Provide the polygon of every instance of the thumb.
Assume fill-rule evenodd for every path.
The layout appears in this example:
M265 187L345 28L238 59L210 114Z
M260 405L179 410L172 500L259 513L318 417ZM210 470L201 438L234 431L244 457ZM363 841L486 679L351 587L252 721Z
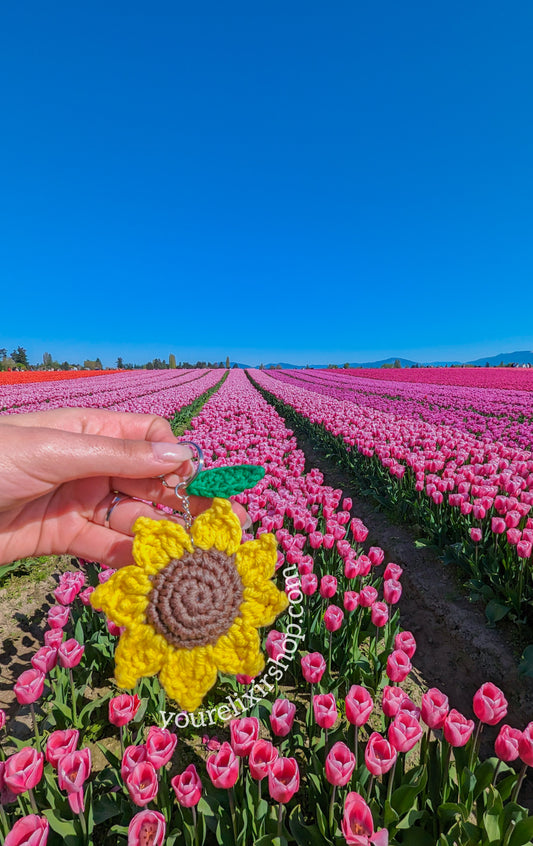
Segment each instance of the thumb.
M184 444L80 434L39 427L7 427L2 427L3 448L0 453L0 468L5 480L12 479L14 499L26 499L42 494L65 482L87 477L110 476L129 478L148 478L171 473L186 478L191 475L192 450Z

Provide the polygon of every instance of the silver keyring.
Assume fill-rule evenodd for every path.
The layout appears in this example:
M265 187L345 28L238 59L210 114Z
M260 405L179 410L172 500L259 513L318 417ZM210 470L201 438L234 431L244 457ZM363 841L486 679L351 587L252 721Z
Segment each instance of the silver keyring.
M121 501L126 500L132 500L132 497L126 495L119 492L114 492L114 495L108 508L104 520L104 528L109 529L110 527L110 518L112 513L115 508Z
M197 444L190 441L180 441L179 444L187 445L193 448L197 454L197 458L193 474L188 479L183 482L179 483L179 485L185 485L185 487L189 485L203 469L204 465L204 458L202 448ZM176 489L177 486L169 485L164 476L171 475L176 475L174 472L169 474L165 474L159 477L162 484L166 487ZM194 461L194 457L190 460Z

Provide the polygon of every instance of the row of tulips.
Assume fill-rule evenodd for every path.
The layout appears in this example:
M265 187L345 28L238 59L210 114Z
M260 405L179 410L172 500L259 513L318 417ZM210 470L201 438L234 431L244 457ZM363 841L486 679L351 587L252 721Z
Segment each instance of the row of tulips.
M56 649L73 638L84 648L77 666L50 668L44 688L52 691L35 714L39 725L34 752L69 740L56 732L80 731L69 754L91 748L95 732L119 731L120 755L101 743L109 764L85 779L69 770L75 794L82 786L84 810L75 814L45 753L42 778L34 789L37 814L24 790L5 812L8 846L30 842L15 836L33 823L42 843L55 844L68 835L85 842L102 842L239 844L358 843L492 843L494 829L508 846L519 846L531 837L531 818L516 802L521 777L507 763L526 751L530 731L504 730L495 757L481 763L477 754L479 735L472 720L449 708L442 692L429 691L419 710L406 691L416 646L412 634L400 631L396 604L401 593L401 568L385 559L380 547L364 547L368 532L361 521L351 516L352 502L326 485L319 471L304 472L304 458L291 431L240 372L233 371L194 421L189 436L203 445L209 464L262 463L268 471L259 486L239 497L247 506L258 533L275 530L280 546L278 563L288 591L301 582L304 638L295 641L284 629L284 620L264 640L268 659L279 668L283 691L250 698L249 714L212 735L203 712L189 717L191 726L175 744L170 730L156 725L166 704L157 680L144 680L133 695L88 697L85 685L99 669L106 673L116 631L85 604L90 590L79 575L63 577L57 592L58 610L50 610L47 638ZM224 678L208 698L207 707L231 699L243 703L246 692L257 690L257 680ZM486 714L498 712L496 723L505 717L504 695L491 686L478 693L488 710L477 719L491 725ZM208 732L203 750L194 731ZM259 787L267 779L268 794Z
M283 412L318 438L326 451L351 468L364 489L371 492L399 516L421 525L430 542L448 550L468 575L468 586L475 598L483 598L487 604L487 615L493 623L509 614L519 620L527 616L533 593L531 562L533 543L533 519L530 515L533 502L533 455L527 451L515 450L444 427L440 429L425 423L358 408L352 404L284 384L264 373L256 372L253 377L283 408Z

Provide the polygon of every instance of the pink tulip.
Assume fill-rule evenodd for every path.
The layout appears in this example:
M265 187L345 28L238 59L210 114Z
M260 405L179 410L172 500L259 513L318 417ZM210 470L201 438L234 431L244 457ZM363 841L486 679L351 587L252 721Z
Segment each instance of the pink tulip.
M336 722L338 715L336 702L334 694L321 694L313 696L313 705L315 720L318 725L322 728L327 729L331 728Z
M372 564L372 566L376 567L381 565L384 559L384 551L379 547L370 547L368 552L368 556Z
M343 599L344 608L347 612L351 612L355 610L358 606L359 596L357 592L353 591L345 591Z
M382 695L382 708L383 712L386 717L395 717L403 707L404 703L409 701L409 697L402 688L395 686L390 686L388 685L384 687Z
M356 561L354 561L352 557L347 557L344 562L344 574L347 579L352 579L356 578L359 574L359 567Z
M14 685L14 691L19 704L30 704L38 700L43 692L45 677L44 673L40 669L32 668L21 673Z
M272 730L276 736L284 737L289 734L292 728L296 711L296 705L288 700L279 698L273 704L272 711L270 715L270 721Z
M519 743L522 736L522 732L505 724L501 726L494 745L496 755L501 761L509 762L517 759L519 755Z
M286 634L273 629L269 633L266 640L265 647L267 653L270 658L275 661L284 657L286 650Z
M6 721L6 714L4 710L0 708L0 730L5 727Z
M110 722L117 727L124 726L134 718L140 705L140 700L137 694L133 695L127 694L121 694L109 700L109 709L108 714Z
M24 747L17 752L7 758L5 762L4 777L4 783L13 793L17 795L32 789L40 782L43 773L44 755L31 747Z
M298 764L294 758L288 758L278 757L272 765L268 773L269 791L271 798L280 803L284 804L288 802L299 789L300 779Z
M395 650L402 650L411 660L416 650L416 641L413 635L410 631L405 630L397 634L395 638L394 645Z
M45 646L50 646L57 649L62 642L64 634L62 628L52 629L45 630L44 635Z
M63 629L69 618L69 607L67 606L56 605L50 608L47 616L48 624L52 629Z
M530 722L523 731L519 741L519 756L523 763L524 763L531 767L533 766L533 722Z
M517 554L519 558L527 559L531 557L533 548L533 544L529 541L525 540L521 540L517 545Z
M360 727L366 723L373 709L373 701L369 692L364 687L357 685L352 685L345 698L346 716L349 722L353 725Z
M482 533L481 529L474 527L470 529L470 536L472 541L476 543L480 542L482 538Z
M126 781L126 785L131 800L137 805L141 807L145 806L155 799L158 791L158 780L156 771L153 765L147 760L136 765L127 776Z
M235 754L239 757L247 757L249 754L253 745L258 738L259 734L259 720L255 717L245 717L238 719L233 719L230 723L231 746Z
M397 604L401 597L402 593L402 586L400 582L392 578L384 581L383 588L385 602L390 605Z
M474 729L475 724L473 720L467 720L464 716L454 709L451 709L446 717L443 726L444 737L452 747L460 747L466 745Z
M395 762L397 757L397 752L390 742L377 732L373 732L369 738L365 750L365 764L370 773L375 776L380 776L386 773L391 769Z
M369 807L361 795L355 792L349 792L345 801L342 825L342 832L347 845L354 846L387 846L388 842L388 832L384 828L374 834L374 826L371 812Z
M53 592L54 597L61 605L68 606L74 601L79 591L76 585L59 585Z
M506 716L508 704L502 691L490 682L486 682L475 694L473 700L473 709L475 714L481 722L490 725L495 725L499 722Z
M335 536L332 534L327 533L323 535L323 547L326 549L330 549L334 546L335 540Z
M63 668L72 668L78 665L81 661L85 647L78 642L75 638L70 638L59 646L58 651L58 656L59 662Z
M351 520L350 526L353 536L357 543L363 543L366 539L369 531L359 519L355 518Z
M411 750L421 738L423 731L417 719L413 715L406 711L400 711L396 716L390 725L388 731L388 739L397 752L405 753Z
M79 813L84 811L84 799L83 786L90 774L91 766L91 755L88 747L81 750L72 752L60 758L58 765L58 782L60 789L67 791L69 804L73 813Z
M75 729L68 729L64 730L58 730L49 735L45 752L46 759L54 769L57 769L60 760L63 756L71 753L76 750L79 738L79 731Z
M18 819L14 824L4 841L4 846L46 846L48 838L49 828L48 820L35 814L31 814Z
M95 587L89 586L79 594L79 598L85 606L90 606L90 596L94 591Z
M326 669L326 662L323 656L319 652L315 652L302 656L301 661L302 674L306 682L313 684L319 683Z
M255 678L244 674L238 674L237 673L236 678L237 683L246 686L250 685L253 681L254 679Z
M401 577L403 570L397 563L389 562L385 569L383 576L384 581L390 579L394 579L398 581Z
M318 585L318 577L313 573L302 575L301 582L301 589L303 594L309 596L313 595L317 591Z
M396 649L387 657L386 671L388 678L393 682L403 682L409 674L412 668L410 660L406 653L401 650Z
M442 728L446 717L449 711L449 704L448 697L437 688L430 688L422 697L421 715L424 722L431 729L437 730Z
M171 781L178 803L184 807L192 807L197 805L201 797L202 789L201 781L194 765L190 764L181 774L175 776Z
M2 760L0 760L0 805L7 805L13 803L17 801L17 796L5 783L4 777L5 769L5 762Z
M505 532L506 526L505 522L502 518L496 517L491 518L491 531L496 534L501 534Z
M377 589L370 585L366 585L359 593L359 605L362 607L371 607L377 599L378 594Z
M236 783L239 773L239 762L232 749L229 743L224 742L221 746L219 751L208 757L206 764L208 773L214 786L227 789L231 788Z
M166 822L164 816L158 811L144 810L139 812L131 819L128 829L128 846L162 846L165 837L166 827Z
M355 756L343 742L338 742L333 745L326 758L325 765L325 769L326 777L329 783L335 786L345 786L349 781L352 775L356 762Z
M255 742L251 750L249 758L249 763L250 773L253 778L257 780L261 780L267 776L272 765L278 756L278 751L269 741L261 739Z
M166 765L171 759L177 744L177 735L165 729L153 725L149 730L145 744L146 750L146 759L153 764L156 770Z
M358 557L357 561L358 571L358 575L363 576L363 577L369 574L372 566L370 559L367 555L362 554ZM368 605L372 604L370 601ZM377 590L376 595L377 597Z
M137 764L145 762L147 759L147 752L145 744L139 745L131 745L127 747L124 752L121 764L121 775L124 782L125 782L129 774Z
M44 645L31 657L31 663L34 668L45 674L49 672L57 664L57 648Z
M330 575L326 575L321 578L320 587L320 595L324 598L331 598L335 595L337 588L337 580L335 576Z
M385 626L388 621L389 617L389 610L387 605L383 602L375 602L371 608L371 621L376 627L381 628Z
M335 605L329 605L324 614L324 622L326 629L330 632L337 631L342 626L344 615L342 609Z

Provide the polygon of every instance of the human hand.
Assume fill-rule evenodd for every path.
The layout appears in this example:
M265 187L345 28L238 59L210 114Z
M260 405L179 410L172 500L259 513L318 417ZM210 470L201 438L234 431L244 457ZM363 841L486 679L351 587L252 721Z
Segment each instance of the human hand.
M0 418L0 565L31 555L70 554L117 568L132 563L132 526L138 516L146 516L156 519L169 519L167 514L143 502L126 499L117 504L109 517L109 527L103 525L116 490L135 498L176 508L177 502L173 488L164 487L158 477L164 475L173 485L190 477L193 471L191 447L177 443L167 421L155 415L112 412L100 409L68 409L5 416ZM209 507L211 499L190 496L190 509L193 517ZM233 507L243 525L248 515L242 507L233 502Z

